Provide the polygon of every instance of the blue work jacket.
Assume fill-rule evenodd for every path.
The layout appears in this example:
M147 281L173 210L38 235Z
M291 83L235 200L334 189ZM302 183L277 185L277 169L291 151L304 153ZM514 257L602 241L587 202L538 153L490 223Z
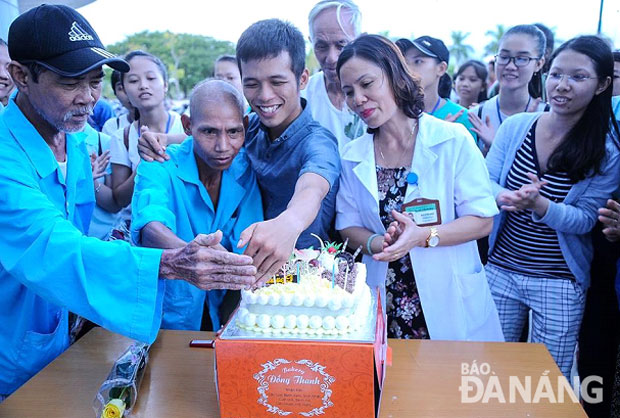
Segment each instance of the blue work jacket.
M207 234L220 230L224 233L221 244L227 249L239 253L244 250L236 247L242 231L253 223L264 220L260 191L243 147L229 168L223 171L217 208L215 209L207 190L200 180L194 149L194 138L188 137L182 144L168 146L167 151L171 159L163 163L142 161L138 167L132 204L132 240L141 245L140 231L150 222L161 222L182 240L189 242L199 234ZM219 329L218 308L225 291L215 290L205 292L184 281L175 280L166 283L163 313L162 328L169 329L200 330L205 297L209 300L209 312L214 329Z
M0 243L0 356L0 394L10 394L68 347L68 309L108 329L142 341L153 342L159 329L164 282L158 279L161 250L133 248L123 242L106 242L86 236L95 201L91 165L82 133L66 135L67 174L65 179L49 146L12 99L0 118L0 229L2 236Z

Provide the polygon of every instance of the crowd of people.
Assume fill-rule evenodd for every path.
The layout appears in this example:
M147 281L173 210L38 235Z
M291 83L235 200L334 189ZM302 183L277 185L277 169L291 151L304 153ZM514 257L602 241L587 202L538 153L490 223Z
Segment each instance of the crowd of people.
M553 33L542 24L522 24L506 30L490 65L470 59L448 75L450 52L442 40L429 36L392 41L382 36L362 33L361 10L350 0L320 0L309 13L309 36L321 71L308 74L304 37L294 25L278 19L260 20L243 31L234 54L218 57L213 75L193 87L188 110L182 115L167 108L168 72L159 57L138 49L118 58L107 52L89 23L70 7L43 5L24 13L11 24L8 42L0 40L0 149L4 157L0 164L0 224L5 238L0 245L0 285L6 301L0 308L0 401L66 349L87 320L132 338L153 342L159 329L220 330L239 301L239 289L261 287L283 264L294 250L318 245L316 239L346 241L351 252L361 248L370 286L378 288L386 310L388 337L482 341L527 341L544 343L563 374L570 379L576 357L579 375L602 375L604 401L586 406L592 417L620 411L620 405L610 405L620 369L620 277L617 266L620 249L620 129L620 55L605 39L592 35L577 36L554 49ZM101 97L104 64L113 68L109 82L122 110L116 115ZM51 41L35 46L38 31L44 31Z

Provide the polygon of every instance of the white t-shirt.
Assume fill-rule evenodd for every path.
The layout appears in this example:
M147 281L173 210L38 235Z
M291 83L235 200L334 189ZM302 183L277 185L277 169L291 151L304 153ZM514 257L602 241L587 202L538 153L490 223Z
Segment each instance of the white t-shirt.
M492 126L497 131L502 122L506 120L509 116L504 113L500 110L498 116L498 110L499 108L498 103L499 95L497 95L472 108L470 112L475 114L480 117L482 121L485 121L487 116L488 116ZM536 111L544 111L547 104L543 102L540 102ZM482 107L482 111L480 114L480 107ZM529 108L529 102L528 105Z
M104 124L101 132L111 137L117 130L125 128L126 126L130 124L128 117L128 114L124 114L108 119Z
M124 128L117 130L112 136L110 144L110 163L122 165L129 167L134 171L141 160L138 151L138 143L139 135L136 124L134 123L130 125L129 134L129 149L126 148L124 142ZM170 128L168 131L169 134L183 134L184 130L181 121L181 117L176 113L171 111L169 112L171 119Z
M366 131L366 127L361 118L348 108L345 104L342 110L337 109L331 102L327 93L323 72L319 72L310 77L308 84L301 94L306 99L312 115L315 120L324 127L331 131L338 141L339 152L341 153L344 146L353 139L363 135Z

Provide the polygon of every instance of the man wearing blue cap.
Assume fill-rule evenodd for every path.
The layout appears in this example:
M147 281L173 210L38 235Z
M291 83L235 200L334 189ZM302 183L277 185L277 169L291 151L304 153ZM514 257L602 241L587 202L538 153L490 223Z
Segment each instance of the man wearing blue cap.
M9 28L10 73L19 90L0 117L0 188L4 193L0 203L0 290L3 302L0 306L0 402L66 349L69 343L68 326L68 310L77 313L111 330L142 341L153 342L160 326L164 283L162 279L183 279L202 289L227 288L238 289L253 285L256 272L251 257L225 252L219 244L221 232L209 235L200 235L184 247L165 250L131 247L123 242L105 242L85 236L95 202L95 196L90 161L81 131L101 92L104 63L119 71L128 71L129 64L106 51L92 28L80 14L69 7L42 5L19 16Z

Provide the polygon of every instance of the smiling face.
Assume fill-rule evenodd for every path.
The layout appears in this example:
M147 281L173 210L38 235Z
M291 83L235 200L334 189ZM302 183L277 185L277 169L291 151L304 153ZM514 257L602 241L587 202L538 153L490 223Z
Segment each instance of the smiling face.
M257 60L241 61L243 92L247 100L262 122L269 130L270 137L274 139L281 135L288 126L301 114L302 110L300 99L300 89L304 88L308 79L308 72L305 68L298 82L291 67L291 59L288 52L282 51L277 57Z
M319 13L314 20L312 27L313 39L311 39L315 55L326 78L329 83L339 83L336 68L338 58L343 48L352 40L350 35L354 33L354 28L350 19L345 18L350 15L350 11L341 8L341 18L344 28L347 33L345 33L338 23L337 8L333 7L324 10Z
M433 89L437 90L438 83L442 75L446 72L447 66L444 62L440 62L435 58L426 55L415 47L410 47L405 54L405 58L410 72L418 76L421 81L421 85L425 91L429 91L429 89Z
M380 67L367 60L354 56L341 66L340 71L341 86L348 106L364 120L368 127L375 129L383 125L400 111L396 103L392 89L388 80Z
M528 64L518 68L512 60L506 65L495 64L496 76L500 86L500 90L505 89L517 90L526 87L535 72L540 70L544 63L544 59L538 60L530 60ZM537 45L536 39L529 35L525 34L514 34L503 37L501 44L497 55L511 57L519 57L538 58L539 55L536 49Z
M164 100L167 89L167 85L161 72L157 64L147 57L143 56L136 56L130 59L130 71L124 75L123 84L126 93L131 103L140 110L145 109L150 109L163 105Z
M484 87L484 81L477 74L473 66L470 65L458 75L455 80L455 89L459 97L463 102L470 103L477 102L480 93Z
M600 80L592 60L588 56L567 48L557 55L551 65L546 83L546 89L552 112L566 115L583 113L595 95L602 93L607 87L611 80ZM581 81L570 80L568 76L575 77Z
M243 94L243 88L241 82L241 78L238 66L237 64L231 61L221 60L215 63L214 74L214 78L224 81L230 84L236 88L239 92Z
M201 105L193 108L190 119L184 114L183 119L184 127L190 132L194 139L194 155L212 171L222 171L229 168L244 142L244 134L243 115L239 112L239 107L234 105L229 98L223 97L204 98Z
M10 62L10 58L8 52L8 47L5 45L0 45L0 101L6 103L10 94L13 90L14 84L8 71L8 67Z

